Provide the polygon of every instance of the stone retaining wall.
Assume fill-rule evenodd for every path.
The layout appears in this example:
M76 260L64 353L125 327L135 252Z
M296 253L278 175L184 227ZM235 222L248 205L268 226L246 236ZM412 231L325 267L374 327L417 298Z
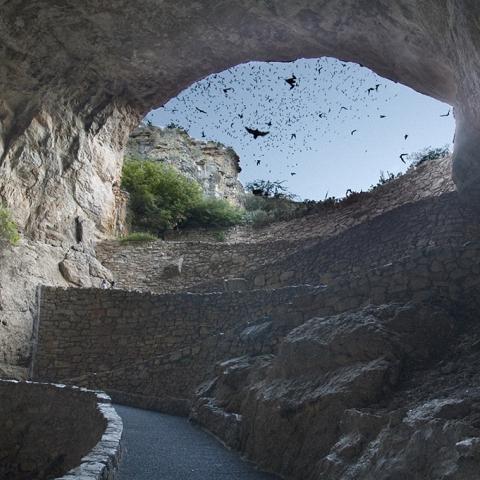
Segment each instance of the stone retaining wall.
M36 353L33 362L34 379L53 380L93 387L105 386L115 399L136 396L141 405L148 406L148 402L164 401L166 411L183 410L196 385L200 383L217 361L231 355L240 355L246 351L271 352L274 340L265 337L267 332L287 330L304 321L315 312L309 299L304 306L296 303L310 297L317 289L310 287L294 287L273 291L261 291L202 294L174 294L156 295L122 290L61 289L46 287L40 291L40 310Z
M295 252L288 256L279 255L279 259L265 267L248 272L246 276L252 288L277 288L287 284L314 283L329 283L339 276L346 274L354 274L398 260L430 248L447 247L459 247L469 241L474 241L480 237L480 224L477 214L461 205L456 191L444 195L401 206L385 215L378 216L335 237L324 240L304 249ZM209 291L217 289L213 285L203 284L196 288Z
M252 244L211 244L203 242L155 242L147 246L132 246L126 247L113 243L106 244L101 247L101 254L106 266L112 270L121 288L137 288L141 290L159 292L185 290L199 292L223 291L224 277L246 277L249 288L277 288L294 284L310 284L329 283L339 276L347 274L351 275L392 262L427 248L461 246L466 242L480 238L480 223L475 212L468 210L460 203L456 191L438 196L403 205L385 214L379 215L331 238L294 242L283 241ZM170 275L172 269L164 266L178 264L178 256L183 259L181 270L177 270L175 276Z
M157 293L166 293L189 289L193 286L206 281L240 276L246 271L253 270L273 262L278 258L279 252L293 253L300 248L305 248L305 244L285 241L259 244L240 244L196 242L167 242L161 240L142 244L135 243L123 244L117 241L103 242L97 249L98 259L113 273L117 288L135 289Z
M63 480L112 480L115 475L121 451L122 422L110 403L110 398L103 393L89 391L84 389L59 385L0 380L0 471L0 478L20 480L41 480L55 478Z
M337 235L378 215L382 215L403 205L418 202L427 198L434 198L449 192L456 191L451 176L451 157L424 162L417 166L409 168L405 174L378 187L368 193L344 203L332 209L325 209L320 205L313 207L313 211L308 215L286 221L275 222L262 227L242 226L233 227L225 231L226 240L233 243L249 243L275 241L282 239L299 242L309 239L328 238ZM215 241L214 236L210 233L196 229L192 231L180 231L168 236L170 240L186 240Z
M42 288L40 294L37 347L33 367L33 378L77 384L108 390L119 401L180 413L187 411L192 392L211 372L218 361L249 353L273 353L278 340L292 329L314 316L331 315L370 304L422 300L436 294L463 301L467 291L480 285L480 247L476 242L460 247L428 248L395 262L354 275L339 276L334 282L318 287L304 286L267 290L202 294L187 293L158 295L129 291L111 290Z

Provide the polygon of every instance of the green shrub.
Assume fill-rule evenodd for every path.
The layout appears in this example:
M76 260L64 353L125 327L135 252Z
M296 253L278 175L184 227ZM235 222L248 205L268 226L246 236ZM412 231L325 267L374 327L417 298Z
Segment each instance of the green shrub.
M213 236L217 242L224 242L226 239L226 232L223 230L218 230L213 232Z
M122 243L137 242L148 242L158 240L157 236L147 232L134 232L132 233L131 233L126 236L120 238L120 242Z
M446 146L434 148L430 147L426 148L425 149L411 155L412 163L413 166L418 166L426 162L435 160L442 159L450 155L450 150L447 144Z
M245 198L245 210L246 208L245 222L257 226L262 226L273 222L290 220L304 215L309 207L310 202L302 202L294 201L291 196L276 196L268 197L249 194Z
M123 167L122 186L130 193L130 209L132 213L131 223L134 228L140 230L152 231L161 234L166 230L174 228L186 220L191 209L202 201L202 194L200 186L194 181L187 178L172 167L158 162L127 158Z
M253 210L251 211L247 211L245 215L245 223L250 224L255 227L259 227L267 225L275 221L273 215L268 212L264 210Z
M213 198L203 198L195 205L191 207L183 224L186 227L228 227L236 225L242 222L244 217L244 212L239 208L232 205L225 200Z
M0 241L8 242L12 245L15 245L19 242L20 238L16 225L12 218L11 213L7 207L0 205Z
M232 226L242 222L244 213L242 209L237 208L224 200L204 197L200 185L182 174L172 167L155 161L132 158L126 158L124 165L122 179L122 185L130 194L129 208L131 212L130 221L134 230L153 232L161 236L165 231L175 228L198 227L210 227L215 228Z

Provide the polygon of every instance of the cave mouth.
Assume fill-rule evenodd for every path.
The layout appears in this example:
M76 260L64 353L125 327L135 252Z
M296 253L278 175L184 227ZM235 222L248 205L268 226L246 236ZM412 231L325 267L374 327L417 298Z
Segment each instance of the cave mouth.
M211 75L193 84L161 107L150 112L144 119L144 124L165 127L181 127L196 139L218 142L233 148L240 158L241 173L240 180L244 185L259 179L282 183L298 199L322 200L327 197L343 198L348 191L365 191L383 179L405 172L410 165L435 148L452 151L455 126L453 112L450 106L376 74L367 67L329 57L313 59L301 59L291 62L248 62ZM246 128L269 133L255 138Z

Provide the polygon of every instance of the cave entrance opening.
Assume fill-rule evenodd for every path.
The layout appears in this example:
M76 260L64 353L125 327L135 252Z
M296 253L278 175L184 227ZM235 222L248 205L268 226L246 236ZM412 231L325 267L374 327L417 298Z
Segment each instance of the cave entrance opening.
M234 149L240 157L241 174L240 179L244 185L255 180L281 181L288 190L302 199L322 200L326 196L343 197L346 192L365 190L376 184L382 174L388 176L404 172L415 157L416 152L436 148L452 148L455 126L453 111L450 106L402 85L383 78L361 65L326 57L317 59L301 59L290 63L252 62L234 67L196 82L162 107L149 113L143 122L156 126L171 127L178 126L199 140L219 142Z

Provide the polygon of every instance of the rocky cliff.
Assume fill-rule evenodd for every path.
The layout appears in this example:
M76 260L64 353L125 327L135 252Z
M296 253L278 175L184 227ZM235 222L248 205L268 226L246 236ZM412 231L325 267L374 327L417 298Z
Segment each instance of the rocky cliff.
M126 154L134 158L150 159L172 165L185 175L199 183L207 196L225 199L236 205L243 204L244 190L238 179L238 174L241 170L238 156L234 150L215 142L205 142L193 139L183 130L179 128L161 128L142 125L131 134L126 150Z

